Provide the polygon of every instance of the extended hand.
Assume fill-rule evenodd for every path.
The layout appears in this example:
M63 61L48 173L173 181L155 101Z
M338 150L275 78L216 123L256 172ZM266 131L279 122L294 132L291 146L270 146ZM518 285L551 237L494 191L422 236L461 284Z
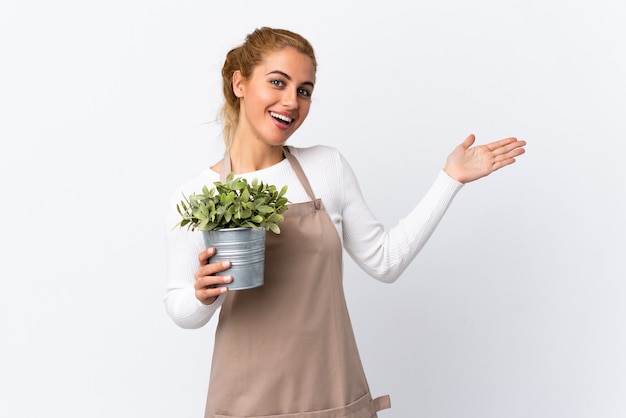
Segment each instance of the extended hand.
M467 183L486 176L499 169L515 162L515 158L525 152L524 147L527 143L513 138L507 138L484 145L472 147L476 137L472 134L467 137L461 144L457 146L447 158L444 170L449 176L462 183Z

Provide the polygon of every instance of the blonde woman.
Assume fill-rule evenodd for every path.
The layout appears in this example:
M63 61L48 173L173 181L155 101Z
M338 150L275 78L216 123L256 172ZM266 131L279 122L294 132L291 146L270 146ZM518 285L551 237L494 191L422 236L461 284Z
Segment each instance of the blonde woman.
M386 231L369 210L351 167L336 149L326 146L303 148L286 145L288 139L301 125L308 115L316 81L316 60L313 48L305 38L290 31L263 27L248 35L244 43L228 53L222 70L224 100L222 113L226 154L196 177L186 182L173 195L170 226L178 221L175 203L183 192L200 190L202 186L223 179L229 172L281 186L288 185L290 203L279 235L267 234L265 284L260 288L231 292L221 285L237 279L219 274L230 266L228 262L211 263L215 248L205 248L200 235L181 230L168 231L168 284L165 304L168 314L182 328L202 327L219 311L205 417L245 417L370 418L391 405L388 395L373 399L363 371L346 306L342 284L342 248L369 274L380 281L392 282L402 273L427 241L455 195L464 184L478 179L514 162L524 151L525 142L512 137L474 148L473 134L453 150L431 188L415 208L393 228Z

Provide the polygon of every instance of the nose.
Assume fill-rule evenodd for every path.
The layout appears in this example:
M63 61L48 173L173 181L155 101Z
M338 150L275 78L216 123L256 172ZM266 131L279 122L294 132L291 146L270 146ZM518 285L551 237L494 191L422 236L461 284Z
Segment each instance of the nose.
M288 109L297 109L299 105L298 100L298 95L297 88L292 89L284 89L282 99L281 101L284 107Z

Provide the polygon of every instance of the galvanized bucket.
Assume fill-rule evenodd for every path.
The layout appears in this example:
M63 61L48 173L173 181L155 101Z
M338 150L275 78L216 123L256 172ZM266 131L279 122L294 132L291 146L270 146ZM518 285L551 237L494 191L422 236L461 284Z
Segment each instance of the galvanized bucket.
M231 262L231 268L217 274L221 275L230 275L234 279L231 283L223 285L232 290L241 290L263 286L264 278L265 240L266 230L262 228L228 228L212 231L202 231L206 247L216 247L216 253L211 259L211 263L227 260Z

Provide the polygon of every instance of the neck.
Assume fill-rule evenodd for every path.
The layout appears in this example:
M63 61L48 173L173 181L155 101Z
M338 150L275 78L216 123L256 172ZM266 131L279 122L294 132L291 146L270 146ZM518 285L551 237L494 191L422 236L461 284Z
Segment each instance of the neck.
M272 146L265 144L244 144L240 141L234 140L229 152L232 166L231 168L234 173L238 174L257 171L266 168L270 167L280 162L283 158L283 146Z

